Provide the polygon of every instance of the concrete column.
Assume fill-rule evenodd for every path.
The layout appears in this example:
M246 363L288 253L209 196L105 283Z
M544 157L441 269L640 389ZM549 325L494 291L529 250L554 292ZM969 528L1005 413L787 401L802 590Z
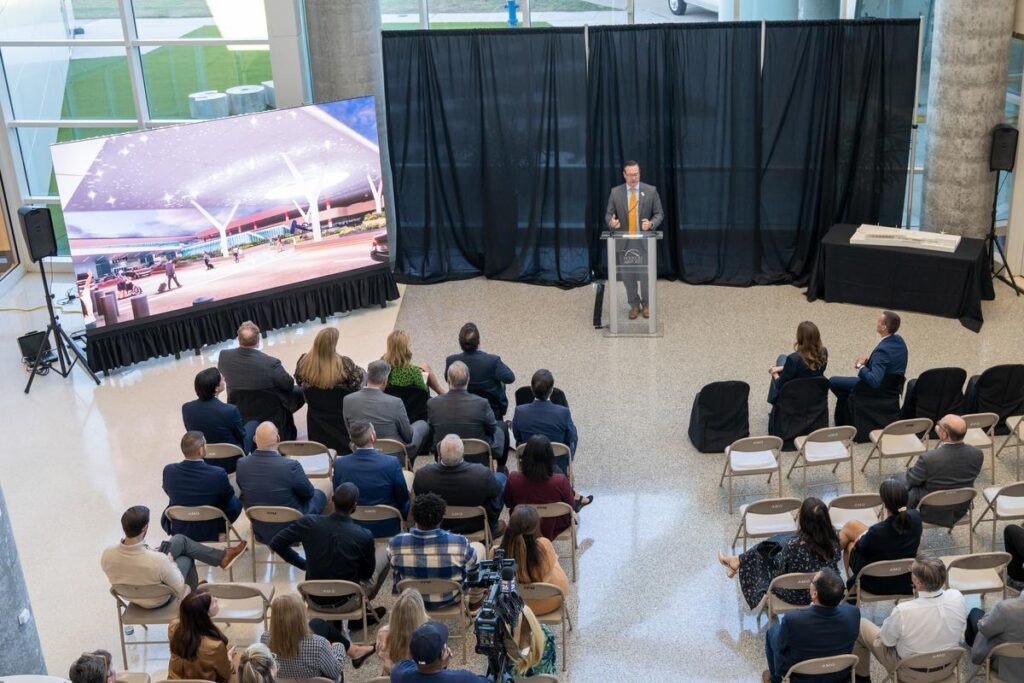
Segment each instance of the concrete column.
M305 0L307 40L314 102L320 102L372 95L376 97L377 123L380 140L380 153L388 231L392 257L395 251L393 180L391 170L386 126L381 35L381 17L380 0Z
M840 0L798 0L798 7L797 18L801 20L835 19L839 18L840 8Z
M996 173L988 171L992 127L1002 122L1015 0L991 0L981 3L958 0L936 0L928 98L922 227L929 231L954 233L972 237L983 237L988 231Z
M47 674L36 627L34 614L31 610L29 599L2 490L0 488L0 644L0 676L9 676L21 674Z

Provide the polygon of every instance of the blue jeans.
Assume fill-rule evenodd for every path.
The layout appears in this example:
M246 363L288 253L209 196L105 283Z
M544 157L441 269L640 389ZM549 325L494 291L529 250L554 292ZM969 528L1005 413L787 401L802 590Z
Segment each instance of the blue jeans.
M781 683L782 676L785 672L778 671L778 666L774 644L777 633L780 625L776 623L771 625L766 634L765 641L765 654L771 683Z

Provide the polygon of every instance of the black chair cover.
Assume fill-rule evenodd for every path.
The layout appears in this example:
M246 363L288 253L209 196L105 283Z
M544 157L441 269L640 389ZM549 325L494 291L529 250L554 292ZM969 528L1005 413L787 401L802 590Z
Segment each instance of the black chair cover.
M973 376L969 381L966 394L965 411L969 413L991 412L999 415L1000 419L995 431L996 434L1008 434L1009 430L1005 422L1007 417L1024 413L1024 364L1007 364L990 367L979 376Z
M881 385L876 389L864 382L858 382L848 397L837 401L835 413L835 424L840 425L852 425L858 430L854 441L861 443L869 441L869 435L872 430L883 428L889 424L901 418L900 399L905 382L905 375L890 374L885 376Z
M700 452L709 453L723 452L727 446L738 439L749 436L749 415L748 402L750 386L744 381L723 381L707 384L695 395L688 431L690 440Z
M963 388L968 374L964 369L951 367L929 369L916 378L907 383L901 415L902 419L910 419L920 417L930 418L935 423L947 414L964 414L964 397ZM935 437L934 427L930 436Z
M229 393L229 401L237 406L241 414L243 424L253 421L260 422L269 421L274 423L277 427L281 440L295 440L297 432L292 413L284 404L281 394L275 390L265 389L263 390L236 390Z
M533 392L531 386L523 386L516 389L514 397L516 406L527 404L533 402L534 398ZM550 399L553 403L569 408L566 397L563 391L557 387L554 387Z
M417 387L409 386L396 387L389 384L385 389L385 393L400 398L405 406L410 423L420 420L427 421L427 402L429 398L429 390L426 391Z
M320 389L312 387L303 387L307 405L307 417L308 439L321 443L336 450L339 455L351 453L350 439L343 415L343 399L351 392L344 388Z
M825 377L811 377L789 381L784 384L769 416L769 434L782 438L784 442L783 450L794 450L794 437L810 434L815 430L829 426L828 402L829 382Z

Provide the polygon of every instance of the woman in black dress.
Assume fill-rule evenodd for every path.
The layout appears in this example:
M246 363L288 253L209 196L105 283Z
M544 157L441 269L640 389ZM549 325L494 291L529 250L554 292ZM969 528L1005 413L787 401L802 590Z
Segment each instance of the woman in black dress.
M769 368L771 380L767 402L774 404L783 385L790 380L812 377L823 376L827 365L828 351L822 346L820 333L814 322L804 321L798 325L794 352L787 355L779 355L774 366Z
M738 573L742 592L749 608L754 609L764 597L772 580L778 576L790 573L813 573L825 567L829 567L838 573L838 564L841 558L839 540L830 518L827 506L818 498L810 497L804 500L798 515L798 531L794 534L780 534L764 541L738 556L727 556L720 552L719 561L727 570L727 575L731 578ZM809 590L776 590L776 596L791 604L805 605L810 603Z
M879 493L887 514L886 519L869 527L857 520L851 520L845 523L839 534L849 581L848 585L852 588L856 576L864 566L877 561L915 558L922 534L922 522L919 510L907 510L909 496L907 486L895 479L888 479L880 485ZM908 594L913 593L910 573L902 576L890 577L865 577L862 581L862 590L879 595Z

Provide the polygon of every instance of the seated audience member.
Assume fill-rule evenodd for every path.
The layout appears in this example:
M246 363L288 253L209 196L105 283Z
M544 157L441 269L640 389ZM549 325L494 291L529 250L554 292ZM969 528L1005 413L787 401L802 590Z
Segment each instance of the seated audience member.
M469 542L465 537L440 528L446 508L445 501L433 492L416 496L412 505L412 518L415 525L410 530L391 539L388 545L388 555L395 585L403 579L448 579L456 581L464 585L467 575L486 554L483 544ZM453 593L440 593L424 596L424 603L427 609L436 609L454 604L456 597Z
M417 591L408 588L402 591L392 608L388 622L378 630L375 648L382 665L382 675L388 675L396 662L410 658L409 645L412 632L430 619L426 613L422 597Z
M780 575L790 573L809 573L828 568L838 573L838 564L841 558L839 540L831 521L827 507L819 498L809 497L804 500L798 515L798 531L794 534L780 534L759 543L739 556L726 556L720 552L719 561L727 568L727 575L731 578L738 573L742 592L749 608L754 609L766 594L771 580ZM791 604L804 605L809 604L810 598L807 590L779 590L774 594Z
M358 421L366 421L372 423L377 437L399 440L404 444L410 457L415 457L429 431L428 425L425 421L419 420L411 424L404 404L400 398L385 393L390 367L386 361L376 360L368 365L366 387L345 397L343 403L343 413L345 421L351 431L352 424Z
M113 666L111 654L107 650L99 649L88 653L83 653L70 667L68 677L71 683L116 683L116 672Z
M853 652L859 659L856 669L858 683L869 681L870 655L874 656L887 672L892 672L901 660L915 655L958 647L965 630L966 620L966 608L962 594L956 589L945 589L946 569L941 559L919 554L912 566L912 581L917 594L915 599L897 603L880 628L868 619L861 619L859 637ZM946 680L942 675L934 675L923 680Z
M236 665L237 675L237 683L276 683L276 677L278 673L278 664L276 658L266 645L259 643L255 643L240 651L236 650L237 661Z
M1020 592L1024 592L1024 529L1021 525L1009 523L1004 529L1004 548L1011 556L1011 560L1007 568L1007 585Z
M247 453L251 448L251 434L246 434L239 410L235 405L221 401L217 396L225 391L226 383L218 368L206 368L197 374L194 381L194 388L198 399L182 404L182 417L186 431L201 431L208 443L229 443L237 446ZM237 459L219 459L216 463L228 471L233 473Z
M905 473L905 481L909 490L909 507L916 509L924 496L930 492L966 487L972 487L983 465L984 455L981 450L964 442L967 429L964 419L956 415L945 415L936 426L936 432L941 442L939 446L919 456L912 467ZM951 528L968 510L968 503L954 508L934 508L930 506L922 512L922 521Z
M364 372L349 357L338 354L337 350L340 334L336 327L325 327L316 334L311 351L303 354L298 359L295 371L295 381L302 387L312 387L325 390L340 387L353 392L359 390L364 380Z
M183 598L179 607L179 617L168 626L170 657L168 668L168 678L213 681L217 683L227 683L231 678L231 666L228 653L228 639L211 619L219 613L219 603L202 586Z
M290 564L305 571L307 580L344 580L362 584L369 600L375 597L387 570L387 555L383 548L378 555L372 533L353 522L351 515L358 503L359 489L351 483L342 483L333 493L334 512L329 515L311 514L293 522L274 536L269 545L273 551ZM295 552L291 546L302 543L305 557ZM331 604L321 598L315 600L322 604Z
M422 683L427 681L441 683L487 683L490 679L463 669L448 669L453 654L447 644L448 636L448 629L442 622L430 621L417 628L411 636L409 647L411 658L396 663L391 672L391 683Z
M298 593L287 593L275 597L271 604L270 629L261 633L260 642L268 647L275 657L279 668L278 676L288 679L308 679L320 677L342 682L345 657L352 657L353 668L359 668L368 656L374 652L375 646L353 645L340 630L328 622L321 619L308 620L305 604Z
M244 552L246 545L245 541L226 549L216 549L201 544L179 534L170 538L165 552L148 547L144 541L149 528L150 512L146 506L133 506L122 515L121 521L124 537L121 542L104 550L101 557L101 566L111 585L121 584L135 586L166 585L177 598L182 598L198 586L198 577L195 567L196 561L226 569ZM135 605L144 608L160 608L170 600L140 599Z
M257 429L254 438L256 449L238 462L236 479L244 506L279 506L290 507L306 515L319 515L326 507L326 494L314 488L299 462L282 456L277 449L280 440L277 428L272 422L262 422ZM257 539L267 544L284 525L264 522L253 522L252 526Z
M162 488L169 498L168 506L211 506L222 510L231 522L237 520L243 508L231 485L226 471L222 468L209 465L204 461L206 440L200 431L189 431L181 439L181 450L185 458L182 462L169 464L164 467ZM222 520L215 520L192 522L172 520L165 515L161 519L161 527L169 534L182 534L196 541L217 541L226 529Z
M1004 643L1024 643L1024 598L1018 596L1004 599L997 603L987 616L982 608L974 608L968 613L965 640L971 650L971 657L973 664L982 665L993 648ZM1024 681L1024 660L997 656L992 663L993 670L1001 681Z
M280 360L259 350L260 330L252 321L245 321L239 326L238 333L239 348L221 350L218 361L218 368L227 384L229 402L236 391L248 391L271 390L277 393L283 406L293 413L305 404L301 389L295 385L293 378L284 369Z
M830 388L838 398L849 394L858 382L863 381L872 388L880 387L886 376L892 374L905 375L908 361L908 352L906 344L902 337L897 334L901 322L898 314L889 310L881 312L876 321L876 332L882 337L869 357L863 357L857 360L853 366L859 371L857 377L830 377Z
M845 594L843 581L837 573L825 567L816 573L810 584L811 605L809 609L790 611L780 616L779 621L768 629L765 640L765 650L769 669L762 674L763 683L779 683L793 665L807 660L851 653L857 640L860 628L860 612L857 607L843 602ZM813 678L817 683L848 683L850 679L849 669L832 674Z
M535 508L528 505L519 505L510 514L508 526L501 543L501 547L505 552L505 559L515 559L517 572L516 580L519 584L536 583L547 583L556 585L567 595L569 588L567 576L559 563L558 556L550 540L540 534L540 518ZM525 601L537 617L547 614L561 607L561 601L556 597Z
M447 375L449 389L447 393L431 398L427 403L429 425L433 431L435 448L442 437L448 434L454 434L464 438L476 438L488 442L500 469L504 469L504 464L507 459L505 436L500 427L490 406L485 399L470 393L466 389L470 377L468 367L460 361L456 361L448 368Z
M446 376L454 362L462 362L467 366L469 379L468 388L469 393L485 398L493 409L494 417L499 420L503 418L507 410L508 402L504 386L515 382L515 375L511 369L501 361L500 356L479 350L480 334L476 325L470 321L462 327L459 334L459 344L462 352L448 356L446 360Z
M520 470L510 472L504 494L505 505L512 511L520 504L541 504L564 502L578 511L593 501L593 495L582 497L574 492L566 476L555 468L554 457L550 442L547 437L539 434L533 436L528 440L520 458ZM552 541L570 526L571 519L568 515L560 517L548 517L541 520L540 527L544 537Z
M798 326L794 351L788 355L780 354L776 360L776 364L769 369L771 380L767 401L774 405L783 385L792 380L823 376L827 365L828 351L822 344L819 330L813 322L803 321Z
M908 510L908 492L903 483L895 479L888 479L881 484L879 494L886 512L886 518L869 527L859 520L851 520L845 523L838 536L843 549L849 584L852 589L857 574L867 565L879 561L916 558L923 528L920 513L916 510ZM912 590L910 575L891 577L864 577L861 582L862 590L880 595L911 594Z
M408 481L399 459L389 454L383 454L374 448L376 437L373 425L365 421L357 421L349 427L350 438L357 449L352 454L335 459L333 471L333 483L335 488L346 482L354 484L359 490L359 505L386 505L401 511L403 519L407 517L409 505L409 494ZM401 531L401 520L363 521L354 522L367 529L377 538L393 536Z
M391 369L388 379L388 384L397 387L415 387L427 392L432 389L438 396L446 391L431 368L428 364L415 364L411 361L413 357L408 334L402 330L394 330L387 338L387 346L386 351L382 359L390 365ZM425 382L423 373L427 375Z
M551 402L550 397L554 388L554 377L548 369L538 369L531 378L531 387L534 397L534 402L516 407L512 423L512 429L517 443L522 444L529 440L532 435L539 434L545 436L552 442L562 443L569 447L570 453L574 456L578 440L577 428L573 422L569 408Z
M493 537L501 536L505 524L498 519L503 506L503 492L506 482L505 475L493 472L482 464L465 462L463 441L457 436L449 433L438 445L439 461L425 466L416 471L413 484L413 491L416 496L429 492L439 495L448 505L455 506L484 507ZM460 534L474 533L483 530L483 523L477 518L465 520L446 520L443 524L445 529Z

